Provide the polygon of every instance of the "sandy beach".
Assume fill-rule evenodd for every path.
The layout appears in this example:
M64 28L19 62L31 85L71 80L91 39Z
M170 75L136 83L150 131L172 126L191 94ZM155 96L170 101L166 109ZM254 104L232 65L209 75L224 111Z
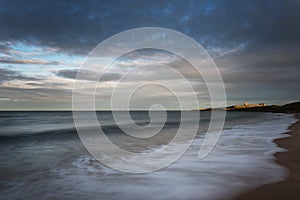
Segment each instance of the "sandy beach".
M289 151L285 152L276 153L275 155L277 163L283 166L288 168L290 172L288 177L283 181L265 185L256 189L251 190L241 195L236 198L238 200L247 200L260 199L267 200L265 199L280 200L293 200L300 199L300 114L295 114L295 116L298 120L297 122L289 127L289 132L285 133L291 136L287 138L278 139L274 141L279 147L285 148Z

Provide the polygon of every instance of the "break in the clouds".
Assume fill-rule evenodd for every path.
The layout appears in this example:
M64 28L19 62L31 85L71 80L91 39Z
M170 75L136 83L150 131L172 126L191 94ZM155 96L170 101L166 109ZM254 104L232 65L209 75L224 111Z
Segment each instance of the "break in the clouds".
M0 109L70 108L70 95L76 74L88 53L99 43L113 35L129 29L148 26L170 28L186 34L201 44L211 55L222 73L227 92L228 104L239 103L246 101L264 101L268 103L284 103L290 101L299 100L300 78L300 36L300 2L296 0L279 1L275 0L263 1L259 0L249 1L137 1L128 0L120 1L99 1L93 0L84 2L80 1L18 1L0 0L0 90L1 94ZM195 82L195 88L202 90L201 81L197 85L197 76L184 60L178 59L172 55L151 51L142 51L128 55L118 61L103 77L105 87L114 87L117 81L129 68L151 65L156 62L170 65L181 72L190 80ZM168 73L159 72L152 68L141 67L124 85L124 89L131 82L154 77L161 80L172 81L180 86ZM87 71L83 82L97 80L95 73ZM101 94L103 99L106 94Z

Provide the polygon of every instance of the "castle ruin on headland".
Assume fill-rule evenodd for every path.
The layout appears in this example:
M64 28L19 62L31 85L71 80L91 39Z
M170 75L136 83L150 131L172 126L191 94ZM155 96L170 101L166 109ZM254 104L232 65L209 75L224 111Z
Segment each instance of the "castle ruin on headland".
M268 105L263 102L256 104L250 104L247 102L243 103L245 104L239 105L238 104L234 105L235 110L236 109L248 108L257 107L263 107Z

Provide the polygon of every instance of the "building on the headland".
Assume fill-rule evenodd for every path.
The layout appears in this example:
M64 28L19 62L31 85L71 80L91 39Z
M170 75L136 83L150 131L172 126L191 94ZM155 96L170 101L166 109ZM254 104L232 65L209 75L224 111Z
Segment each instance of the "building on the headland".
M233 106L235 109L247 108L258 107L263 107L268 105L263 102L256 104L250 104L247 102L245 102L245 103L241 105L237 104Z
M240 105L238 104L223 108L210 108L194 109L195 110L199 111L203 111L220 110L225 110L229 111L241 109L246 108L263 107L267 106L267 104L263 102L255 104L250 104L247 102L243 102L245 103Z

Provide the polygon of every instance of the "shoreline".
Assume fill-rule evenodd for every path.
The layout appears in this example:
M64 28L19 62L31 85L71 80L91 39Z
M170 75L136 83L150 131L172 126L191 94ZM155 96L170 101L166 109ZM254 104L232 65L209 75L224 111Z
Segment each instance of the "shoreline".
M274 142L280 147L288 150L285 152L278 152L274 154L275 158L275 162L282 166L286 167L289 171L289 175L285 180L278 182L267 184L251 190L245 192L233 199L238 200L254 200L252 199L261 200L271 199L273 200L300 199L300 113L293 114L298 121L287 128L289 131L282 134L289 134L291 137L275 139Z

